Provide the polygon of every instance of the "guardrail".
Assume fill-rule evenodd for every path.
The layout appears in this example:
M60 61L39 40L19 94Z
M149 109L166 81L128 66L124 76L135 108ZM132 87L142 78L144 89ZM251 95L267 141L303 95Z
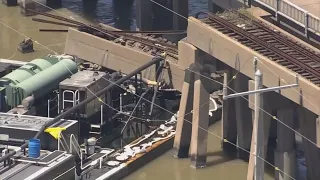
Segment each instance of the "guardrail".
M276 16L276 19L279 20L279 15L280 15L290 20L303 27L305 31L305 36L308 37L308 30L315 33L320 33L320 18L315 16L311 14L307 11L296 5L292 3L287 0L253 0L256 2L274 11Z

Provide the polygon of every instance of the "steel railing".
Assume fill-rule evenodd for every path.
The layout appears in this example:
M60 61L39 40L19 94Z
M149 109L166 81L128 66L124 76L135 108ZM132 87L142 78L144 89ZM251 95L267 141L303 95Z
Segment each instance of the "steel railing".
M305 36L308 37L308 31L310 31L316 33L320 33L320 18L315 16L311 14L307 11L296 5L292 3L287 0L253 0L256 2L269 9L273 10L278 21L279 15L280 15L290 20L303 27L304 29Z

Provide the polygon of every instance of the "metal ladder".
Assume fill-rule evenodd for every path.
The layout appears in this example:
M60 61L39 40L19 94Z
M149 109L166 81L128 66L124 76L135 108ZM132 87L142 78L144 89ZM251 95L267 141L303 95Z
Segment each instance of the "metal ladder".
M100 112L100 123L98 124L91 124L90 122L91 129L89 133L91 136L95 137L99 137L101 134L101 127L103 124L104 123L103 118L103 105L101 105L100 108L101 109Z
M74 91L68 90L64 90L62 94L62 109L65 109L66 106L65 103L72 103L72 107L79 103L80 101L80 95L79 90ZM66 93L71 94L72 98L72 100L65 99L65 95Z

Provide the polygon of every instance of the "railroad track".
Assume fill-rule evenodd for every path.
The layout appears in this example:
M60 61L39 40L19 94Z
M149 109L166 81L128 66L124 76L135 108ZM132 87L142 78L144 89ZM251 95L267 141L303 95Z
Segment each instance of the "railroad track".
M297 43L293 40L268 27L264 24L254 18L235 12L231 11L226 13L216 15L208 13L205 13L209 16L200 20L241 43L265 56L283 66L299 74L313 83L320 86L320 56L313 51L308 49Z
M92 25L88 25L81 22L70 19L63 17L42 12L31 10L27 10L32 13L41 15L52 18L58 20L62 21L64 22L59 22L41 19L37 18L33 18L33 20L38 22L54 24L58 25L71 27L78 28L79 31L85 32L99 37L119 44L137 49L155 56L156 55L160 55L164 53L164 52L168 55L172 57L173 59L177 59L178 53L178 49L177 44L171 42L166 39L161 37L157 37L154 35L149 35L148 32L139 34L138 32L134 32L126 31L122 32L108 31L100 27L97 27ZM149 32L152 34L152 31ZM158 33L160 32L155 32Z
M168 55L175 59L177 59L178 53L177 45L176 44L171 42L165 38L159 37L154 36L156 35L145 35L134 33L136 34L130 35L129 35L125 33L119 33L117 37L112 39L107 38L104 33L101 33L101 31L93 30L94 29L89 29L85 28L79 28L80 31L89 33L90 34L109 40L121 45L126 46L143 51L143 52L148 53L155 56L156 55L160 55L164 53L164 51Z

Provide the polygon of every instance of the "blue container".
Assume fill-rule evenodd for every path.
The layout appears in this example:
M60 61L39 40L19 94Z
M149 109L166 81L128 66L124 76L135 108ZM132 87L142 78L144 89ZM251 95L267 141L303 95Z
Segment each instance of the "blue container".
M41 146L40 143L40 139L30 139L28 145L28 149L29 153L28 154L30 158L38 158L40 155L40 150Z

